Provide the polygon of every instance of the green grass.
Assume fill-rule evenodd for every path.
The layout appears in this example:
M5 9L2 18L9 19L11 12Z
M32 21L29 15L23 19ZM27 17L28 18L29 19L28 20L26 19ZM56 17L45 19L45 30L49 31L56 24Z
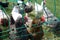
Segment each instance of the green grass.
M60 0L56 0L56 12L55 14L55 10L54 12L55 8L53 7L55 7L54 2L54 0L47 0L47 4L46 2L47 7L51 10L52 13L56 15L54 16L57 16L60 20Z

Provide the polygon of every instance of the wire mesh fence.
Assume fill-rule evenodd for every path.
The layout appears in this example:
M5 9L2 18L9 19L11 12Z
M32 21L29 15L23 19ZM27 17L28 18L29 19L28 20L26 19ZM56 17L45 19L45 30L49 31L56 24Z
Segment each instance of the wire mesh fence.
M24 35L24 33L23 32L27 31L27 29L24 29L25 26L23 24L22 27L18 27L18 28L15 27L14 25L10 25L12 27L12 29L8 29L8 28L5 29L5 27L4 28L1 25L2 29L4 29L4 31L3 32L0 32L1 33L3 34L3 36L0 36L1 40L21 40L20 38L24 37L23 38L29 35L31 37L31 40L34 40L34 38L32 37L32 34L30 34L28 33ZM56 29L48 27L46 25L42 25L42 29L44 33L44 36L43 36L42 40L60 40L60 37L59 36L60 33L57 34L55 34L56 32L54 33L54 31ZM46 5L50 11L53 13L55 13L55 11L56 11L56 13L55 16L57 16L58 18L60 18L60 16L59 16L59 11L60 9L59 9L59 3L60 1L58 0L58 1L56 1L56 5L55 5L56 6L56 9L54 8L54 0L46 0L47 2L46 2ZM18 33L16 32L17 29L19 29L19 31L18 32L22 32L22 35L20 35L20 33L19 33L19 36L17 36ZM38 1L38 3L42 3L40 1L42 1L42 0L37 0ZM36 34L40 34L41 33L41 31L36 33ZM14 2L13 0L11 0L11 3L12 1ZM26 38L22 40L24 40L26 39L27 40ZM32 2L35 2L32 0ZM33 25L36 26L36 25ZM32 28L29 28L32 29ZM54 11L54 10L56 10ZM15 1L16 2L16 1ZM12 8L12 7L11 7ZM60 26L59 26L60 27ZM41 28L41 27L40 27ZM24 29L24 30L23 29ZM28 37L27 37L28 38ZM29 39L28 39L29 40Z

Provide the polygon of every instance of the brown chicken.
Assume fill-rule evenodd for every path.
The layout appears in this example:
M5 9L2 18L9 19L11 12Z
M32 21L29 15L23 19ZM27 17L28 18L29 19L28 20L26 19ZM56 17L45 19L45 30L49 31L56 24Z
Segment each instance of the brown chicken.
M33 19L31 29L27 31L31 34L32 34L34 40L41 40L43 37L44 33L42 27L42 25L40 19Z

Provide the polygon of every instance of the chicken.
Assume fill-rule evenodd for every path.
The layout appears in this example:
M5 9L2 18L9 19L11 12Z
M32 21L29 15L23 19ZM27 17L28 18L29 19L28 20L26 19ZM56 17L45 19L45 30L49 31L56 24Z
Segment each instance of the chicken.
M27 29L30 34L31 34L33 39L36 40L41 40L43 37L44 33L41 25L43 24L40 24L40 19L34 19L33 18L32 23L28 29Z
M12 14L12 16L15 22L17 19L18 18L22 18L22 16L19 12L19 7L18 6L14 6L14 7L11 14Z
M27 35L27 33L28 35L27 30L25 26L25 23L28 21L27 16L27 15L24 17L22 17L22 15L19 11L19 7L18 6L14 6L13 10L12 11L12 17L15 22L16 32L18 33L16 35L20 37L20 39L25 40L27 40L28 37L26 36L20 36L23 35ZM17 29L18 28L20 29ZM20 33L20 31L21 31L21 32Z
M35 2L35 13L36 17L38 14L40 16L43 12L43 2L42 0L41 5Z
M33 6L31 2L27 2L26 4L25 11L27 13L29 13L33 11Z
M8 17L9 19L8 15L6 15L1 9L0 12L0 25L4 26L8 26L9 24L9 22Z

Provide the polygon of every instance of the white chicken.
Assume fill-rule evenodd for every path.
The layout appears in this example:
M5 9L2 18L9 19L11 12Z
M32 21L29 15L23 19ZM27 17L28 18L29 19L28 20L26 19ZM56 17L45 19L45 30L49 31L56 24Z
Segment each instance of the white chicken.
M56 19L57 19L50 10L49 10L46 6L44 11L43 9L43 15L45 18L46 23L49 19L49 21Z
M0 25L4 26L8 26L8 18L9 16L4 13L5 12L0 9Z
M37 16L39 12L40 15L43 11L43 2L42 0L41 5L35 2L35 13Z
M12 14L12 16L15 22L18 18L22 18L22 16L19 12L19 7L18 6L14 6L14 7L11 14Z
M40 12L43 10L43 2L42 0L41 5L35 2L35 11Z
M5 13L1 10L0 11L0 19L6 18L7 20L7 17Z

